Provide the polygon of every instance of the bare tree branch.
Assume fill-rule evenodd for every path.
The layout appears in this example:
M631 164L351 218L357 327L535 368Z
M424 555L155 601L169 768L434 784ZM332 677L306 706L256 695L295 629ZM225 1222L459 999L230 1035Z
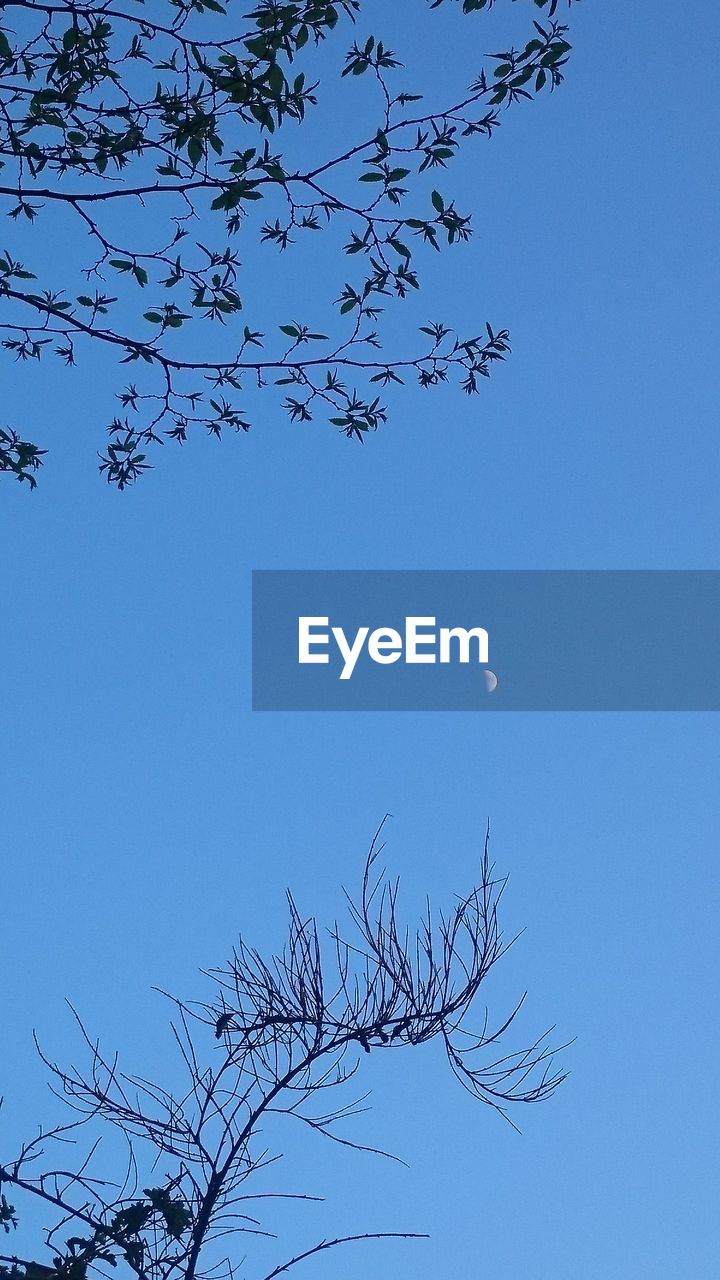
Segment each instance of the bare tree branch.
M0 1268L2 1280L84 1280L124 1265L139 1280L208 1280L216 1273L222 1240L269 1235L257 1213L268 1198L315 1199L304 1193L270 1193L256 1178L278 1158L279 1125L290 1119L349 1150L388 1155L375 1143L350 1138L341 1128L367 1114L368 1093L357 1093L354 1082L369 1054L411 1049L434 1040L444 1052L452 1074L470 1095L509 1120L512 1108L549 1099L566 1075L555 1067L547 1033L518 1049L507 1047L525 998L493 1024L486 1008L477 1019L478 998L495 966L511 944L500 926L499 907L506 881L495 877L486 836L478 884L437 917L429 908L414 929L401 921L398 881L388 879L381 868L382 826L372 842L358 896L347 895L349 928L322 930L288 895L289 923L285 947L267 959L241 939L227 963L209 972L211 997L198 1002L167 996L173 1011L172 1032L185 1082L180 1091L121 1068L117 1054L107 1056L74 1011L87 1065L61 1067L40 1050L57 1094L72 1108L73 1119L26 1142L17 1155L0 1164L0 1186L39 1200L59 1214L46 1232L47 1262L5 1257ZM130 1152L119 1184L91 1170L101 1158L100 1142L109 1129L120 1133ZM416 1234L382 1232L326 1239L277 1266L267 1280L324 1250L361 1239L410 1238ZM15 1210L2 1195L0 1223L9 1231L16 1223ZM86 1154L69 1163L67 1152L88 1131ZM63 1152L61 1161L51 1155L58 1143Z

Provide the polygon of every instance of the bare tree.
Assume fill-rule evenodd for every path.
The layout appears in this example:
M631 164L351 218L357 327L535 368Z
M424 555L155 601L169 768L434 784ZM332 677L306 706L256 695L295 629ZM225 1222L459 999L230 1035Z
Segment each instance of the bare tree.
M0 1274L8 1280L85 1280L91 1273L103 1277L120 1267L139 1280L198 1280L240 1273L239 1240L248 1235L268 1235L260 1215L266 1200L315 1198L267 1192L257 1175L278 1157L260 1133L272 1118L292 1119L347 1148L385 1154L375 1145L362 1145L338 1130L341 1123L365 1109L354 1085L368 1054L410 1049L435 1039L443 1048L452 1073L472 1096L506 1117L512 1105L548 1099L565 1076L555 1068L547 1034L516 1051L505 1044L523 1000L495 1025L486 1012L471 1025L483 984L511 943L504 939L497 913L505 882L495 879L486 837L479 884L435 921L429 908L414 931L400 924L397 881L389 881L379 866L382 827L371 845L359 896L347 899L350 929L341 933L337 924L323 936L314 919L303 917L291 895L288 935L283 950L268 961L241 940L227 964L209 973L214 992L207 1002L186 1002L169 995L174 1011L172 1030L187 1085L180 1092L120 1070L117 1057L108 1058L79 1023L90 1062L84 1069L60 1067L44 1056L58 1094L74 1111L69 1121L34 1137L0 1167L0 1225L9 1233L18 1223L9 1195L39 1200L53 1218L44 1238L46 1259L0 1255ZM301 1248L262 1278L272 1280L309 1258L353 1241L411 1237L414 1233L360 1232ZM128 1147L126 1171L119 1183L96 1176L100 1140L117 1130ZM82 1152L68 1168L67 1144Z

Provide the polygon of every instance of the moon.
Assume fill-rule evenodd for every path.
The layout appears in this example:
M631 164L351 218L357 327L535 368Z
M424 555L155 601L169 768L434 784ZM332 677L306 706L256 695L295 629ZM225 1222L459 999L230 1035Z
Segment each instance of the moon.
M488 693L493 693L498 688L499 680L498 676L491 670L488 668L484 670L484 676Z

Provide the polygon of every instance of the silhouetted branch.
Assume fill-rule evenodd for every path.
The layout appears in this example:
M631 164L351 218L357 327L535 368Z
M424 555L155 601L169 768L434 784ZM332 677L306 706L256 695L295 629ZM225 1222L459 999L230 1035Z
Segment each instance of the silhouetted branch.
M525 997L493 1025L486 1010L475 1018L479 992L513 940L505 940L498 914L506 880L496 878L486 837L478 884L443 914L427 910L414 929L401 921L398 881L388 880L381 868L382 827L371 844L358 897L347 896L348 928L322 931L288 894L289 920L285 946L268 958L241 939L227 963L209 972L211 998L195 1003L168 996L173 1011L172 1032L185 1081L180 1090L121 1069L117 1055L106 1055L75 1012L87 1065L62 1067L41 1051L56 1093L73 1109L74 1119L25 1143L17 1156L0 1165L0 1191L8 1187L42 1201L59 1215L46 1234L49 1262L5 1258L4 1280L82 1280L123 1264L140 1280L207 1280L216 1273L221 1240L269 1234L250 1206L272 1198L312 1200L307 1194L269 1194L252 1181L279 1156L259 1138L266 1121L298 1120L312 1132L351 1150L387 1155L378 1145L349 1138L337 1128L366 1114L368 1095L353 1088L368 1054L410 1049L434 1040L444 1049L452 1074L473 1097L509 1119L510 1107L548 1099L563 1079L545 1034L521 1049L505 1048ZM122 1181L117 1185L89 1171L99 1158L99 1142L108 1126L121 1134L130 1151ZM363 1233L324 1241L300 1252L268 1274L270 1280L323 1250L360 1240L415 1237L415 1233ZM67 1150L86 1130L93 1135L86 1151L68 1170ZM9 1231L16 1215L3 1196L0 1207ZM51 1151L60 1143L63 1162L53 1160Z
M214 436L250 430L256 411L246 400L274 385L290 422L307 424L320 414L350 439L362 440L388 418L384 394L411 378L426 390L454 380L471 396L509 350L508 332L480 325L465 335L434 319L421 327L427 346L418 354L382 349L381 320L388 300L402 301L418 291L424 250L464 243L472 233L471 215L438 189L425 190L425 174L442 174L470 141L495 134L502 110L559 86L570 49L566 27L556 20L557 0L532 5L550 12L545 26L536 22L525 46L490 55L469 87L450 86L445 104L416 108L423 95L395 87L402 61L377 35L358 40L347 51L333 92L364 77L372 89L354 137L333 154L316 157L303 142L303 125L318 101L313 50L363 18L362 0L259 0L237 29L221 0L163 0L149 13L120 6L19 1L1 6L0 47L0 201L20 235L0 255L0 328L3 349L23 364L55 356L71 367L93 346L114 350L120 364L135 364L137 380L117 390L121 412L110 421L100 471L122 489L149 468L151 450L172 438L182 444L197 427ZM333 223L345 235L328 314L319 332L312 318L278 320L270 337L247 318L260 302L244 291L238 237L285 252L298 237L308 245ZM65 262L49 261L33 236L46 218L66 218L62 232L91 247L77 279ZM44 453L7 429L0 439L0 469L34 485ZM492 7L493 0L463 0L467 15ZM226 329L234 334L220 359L215 354ZM335 75L330 46L323 77ZM299 132L299 143L282 130L291 121ZM262 289L274 269L265 261ZM128 216L112 219L118 205Z

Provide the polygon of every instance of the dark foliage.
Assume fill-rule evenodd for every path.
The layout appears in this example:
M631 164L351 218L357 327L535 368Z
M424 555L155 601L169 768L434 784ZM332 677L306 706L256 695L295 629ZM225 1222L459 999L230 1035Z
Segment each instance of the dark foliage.
M315 48L361 24L367 0L260 0L249 13L221 0L148 0L84 3L67 0L10 0L0 5L0 195L11 223L0 259L0 325L3 348L18 361L40 361L50 354L72 367L88 344L114 351L133 379L120 388L100 466L108 481L123 488L147 469L152 449L170 438L182 443L196 426L215 436L249 430L248 392L274 385L292 422L307 423L320 414L349 438L360 440L386 421L385 389L413 378L427 389L455 378L471 396L509 349L508 331L483 324L465 335L438 321L423 326L418 347L385 353L380 335L383 305L417 291L423 250L461 243L471 235L471 215L421 176L443 172L468 140L492 136L506 107L559 85L569 51L567 28L554 19L559 0L533 0L545 14L523 46L490 55L470 87L459 86L452 102L424 106L395 52L372 33L351 43L339 81L321 88L341 100L347 78L365 77L373 83L367 123L333 156L301 141L319 94ZM323 335L308 320L279 318L275 334L263 334L246 311L240 259L327 232L337 225L349 263L329 285L337 300ZM0 437L0 468L34 487L43 452L7 425ZM65 264L43 249L43 230L52 222L86 259L84 268ZM492 9L496 0L463 0L462 13ZM443 11L460 0L405 0ZM263 266L272 292L272 260Z

